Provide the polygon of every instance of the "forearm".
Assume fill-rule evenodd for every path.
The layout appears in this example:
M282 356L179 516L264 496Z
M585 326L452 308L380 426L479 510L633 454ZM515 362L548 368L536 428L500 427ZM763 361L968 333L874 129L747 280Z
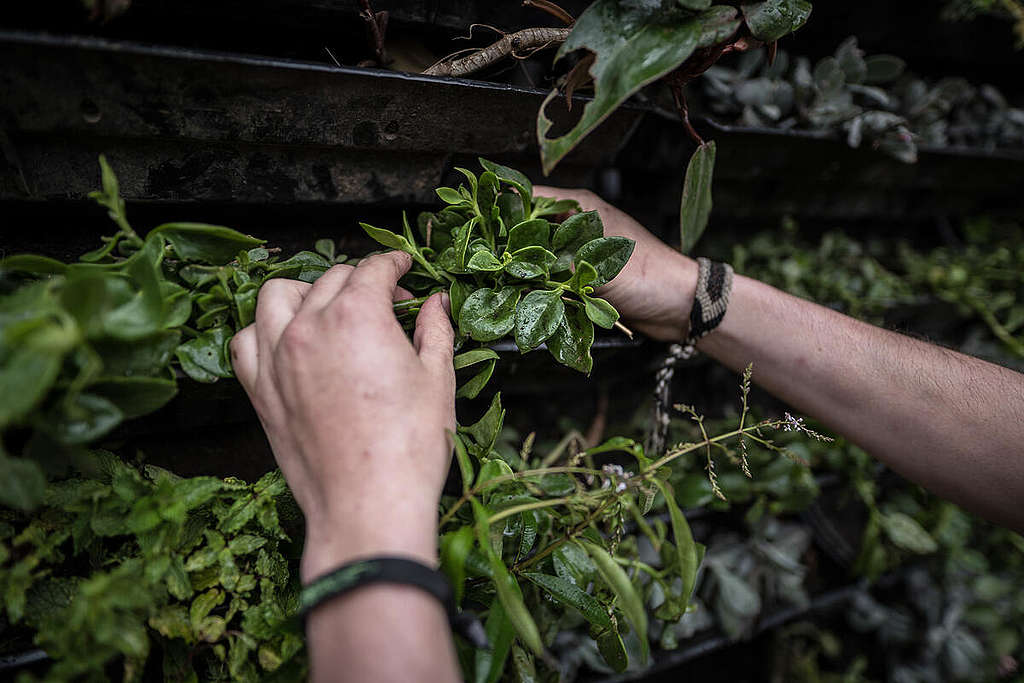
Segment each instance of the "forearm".
M863 323L826 308L789 295L757 281L737 276L727 313L721 325L697 345L701 351L738 371L753 361L755 381L799 411L817 419L913 481L988 518L1019 529L1024 527L1024 421L1024 376L1001 367Z

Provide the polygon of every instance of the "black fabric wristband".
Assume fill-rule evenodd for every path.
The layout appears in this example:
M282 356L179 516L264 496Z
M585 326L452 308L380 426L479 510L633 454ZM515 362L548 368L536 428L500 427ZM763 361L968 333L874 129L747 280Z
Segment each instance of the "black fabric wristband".
M298 615L304 621L310 612L322 603L365 585L380 583L404 584L416 587L432 595L442 603L452 628L476 647L487 647L488 643L483 627L474 614L458 612L450 585L442 573L419 562L404 558L383 556L352 562L317 578L303 588L300 597Z

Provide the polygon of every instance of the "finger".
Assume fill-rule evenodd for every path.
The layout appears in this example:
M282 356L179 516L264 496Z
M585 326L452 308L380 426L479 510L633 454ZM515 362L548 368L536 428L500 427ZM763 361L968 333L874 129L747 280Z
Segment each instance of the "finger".
M270 358L285 328L293 319L303 304L304 300L312 291L309 283L281 278L268 280L260 289L255 314L255 340Z
M396 286L393 296L393 301L397 302L414 298L413 294L406 289L400 286Z
M258 345L255 325L249 325L235 334L230 343L231 360L234 372L244 389L248 392L255 382L258 372Z
M452 363L454 348L454 332L441 294L435 294L424 303L417 317L413 344L424 366L436 377L454 385L454 371Z
M320 310L326 306L335 298L355 269L353 266L339 264L330 268L313 283L312 288L307 295L302 308L303 310L314 311Z
M340 296L355 296L361 305L365 305L367 311L380 310L390 311L398 281L411 267L411 258L404 252L393 251L388 253L374 255L362 260L351 274L334 300L337 301Z
M599 196L590 191L577 188L562 188L550 186L539 185L535 185L533 189L535 195L550 197L557 199L569 199L576 200L581 206L582 210L590 210L598 207L602 200Z

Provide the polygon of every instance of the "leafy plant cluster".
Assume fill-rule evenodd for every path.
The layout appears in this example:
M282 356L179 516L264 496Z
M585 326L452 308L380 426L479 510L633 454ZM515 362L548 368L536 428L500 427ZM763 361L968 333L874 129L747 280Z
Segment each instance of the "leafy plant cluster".
M941 147L960 146L987 149L1024 147L1024 110L1010 106L1004 96L990 84L977 87L960 78L946 78L933 83L906 72L903 60L889 54L865 56L853 36L842 43L834 54L813 64L805 57L791 58L785 51L779 51L773 63L762 49L743 54L732 67L716 65L707 70L702 86L711 112L742 125L817 132L840 135L854 148L866 144L908 164L916 161L918 146Z
M234 332L253 321L257 294L262 283L275 276L312 280L332 265L333 247L327 255L303 251L285 260L261 246L263 241L224 227L193 223L169 223L155 227L143 239L129 224L115 175L101 156L103 190L90 195L106 208L119 230L100 247L70 265L40 255L14 255L2 261L0 312L0 413L0 503L27 510L42 500L45 478L39 462L56 475L87 456L87 445L108 434L125 420L151 413L167 403L177 393L177 370L200 383L233 376L226 346Z
M475 346L456 357L456 368L483 363L485 368L460 388L460 396L474 398L489 381L498 356L485 345L511 334L522 354L544 345L559 363L588 374L592 368L591 348L595 325L608 329L615 326L620 315L609 302L593 295L595 289L615 278L632 254L633 242L625 237L606 236L597 211L580 212L576 201L558 201L534 195L530 181L518 171L480 159L484 171L479 176L466 169L458 169L467 179L466 186L437 188L437 194L447 206L437 213L425 212L418 216L416 233L403 214L403 234L361 223L368 235L386 247L410 253L415 264L402 283L419 297L396 306L406 323L425 298L438 291L448 291L458 335L456 347ZM556 218L573 211L563 222Z
M141 237L129 226L112 170L102 161L104 191L95 194L120 230L74 265L30 254L2 261L0 381L21 393L4 403L3 518L0 527L0 586L4 603L2 636L12 648L33 641L55 659L47 680L162 677L166 680L300 679L304 670L301 640L289 618L295 606L298 514L277 471L250 485L232 478L182 477L97 448L121 421L158 409L175 394L178 372L205 383L232 375L226 349L233 332L252 321L258 287L274 276L312 281L340 259L327 241L285 260L259 240L220 226L168 223ZM670 463L736 439L769 445L766 435L784 420L748 420L749 372L743 386L743 409L739 427L649 456L635 440L618 437L584 450L563 445L543 455L534 453L530 437L511 455L499 442L505 415L498 393L481 419L458 428L453 440L463 494L442 500L442 564L463 607L483 614L491 649L479 650L458 642L465 673L473 681L560 676L562 665L550 656L560 633L581 628L607 668L618 671L647 659L650 623L677 621L688 609L704 547L695 542L672 492ZM395 304L396 316L408 326L427 295L446 289L459 330L456 368L485 365L459 387L458 396L476 397L491 376L498 355L485 345L511 334L523 353L545 343L558 362L589 373L594 323L611 328L619 315L592 291L618 273L633 249L630 240L606 236L595 212L577 212L561 221L553 219L578 207L533 195L530 181L516 171L484 161L481 176L463 170L469 185L437 190L447 207L418 217L419 238L404 219L402 235L364 224L366 232L387 246L410 252L416 264L402 283L420 296ZM650 526L642 520L660 494L669 517ZM626 524L637 524L658 555L640 560L637 536ZM655 595L664 604L651 616L645 607Z
M129 463L107 451L90 452L97 471L92 477L73 477L49 484L42 506L29 518L5 510L0 518L0 587L4 608L0 632L6 641L19 622L36 633L34 640L54 661L45 680L142 680L159 661L165 681L298 679L304 675L303 641L298 625L289 618L297 606L296 550L283 528L298 526L298 511L278 470L250 485L239 480L208 477L181 478L163 469ZM16 637L11 644L29 645Z
M724 54L766 45L774 52L778 40L803 26L813 10L809 0L767 0L713 4L711 0L654 0L650 2L622 2L618 0L595 0L573 24L572 30L555 57L556 64L574 54L583 54L545 100L537 116L537 133L544 173L548 173L578 144L628 98L653 82L664 82L672 92L681 121L698 145L688 165L682 197L680 227L684 252L688 250L704 232L711 209L711 184L716 150L714 141L705 142L690 125L683 87L713 65ZM547 110L563 91L569 108L573 92L587 86L593 86L593 99L585 105L569 131L553 136L554 123Z

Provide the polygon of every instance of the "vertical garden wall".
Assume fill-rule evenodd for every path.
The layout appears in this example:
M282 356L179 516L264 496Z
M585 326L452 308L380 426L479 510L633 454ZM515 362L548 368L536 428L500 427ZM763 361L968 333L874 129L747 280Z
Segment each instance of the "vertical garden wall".
M545 175L536 122L543 105L556 135L569 131L596 94L581 83L570 108L547 97L579 57L551 66L556 44L541 43L458 79L421 73L447 55L524 29L565 30L559 15L519 2L373 2L389 16L370 21L356 1L243 3L69 2L12 8L0 22L0 211L3 257L30 252L68 263L107 243L113 250L92 260L118 268L134 295L146 288L126 263L156 243L163 308L159 331L92 344L105 365L89 378L95 395L121 397L120 418L103 429L101 413L69 413L65 400L91 361L62 355L38 397L24 372L25 320L61 321L71 295L25 301L29 286L76 277L47 261L5 261L0 270L3 502L0 512L0 676L58 680L300 680L305 673L302 633L293 621L302 525L250 406L220 354L266 276L313 278L323 269L381 248L358 223L402 230L402 210L410 214L412 241L440 256L438 186L456 191L445 226L456 243L467 221L541 219L552 233L525 244L577 265L596 250L554 237L566 207L510 210L495 198L484 208L482 157L502 165L485 181L512 200L525 194L517 169L538 184ZM595 320L591 370L582 373L549 337L544 352L521 354L510 337L466 340L463 387L484 367L491 381L458 400L466 450L446 487L443 560L466 609L486 623L492 649L458 643L464 669L473 680L800 680L1012 680L1024 650L1024 541L910 485L840 438L829 442L791 428L783 406L704 358L677 369L671 396L696 412L676 415L669 430L671 468L650 468L664 453L642 451L651 427L651 393L665 347ZM685 85L692 134L661 83L638 90L560 160L544 183L594 189L671 244L699 238L691 251L729 261L740 272L846 312L1019 369L1024 368L1024 106L1011 3L970 21L948 22L937 7L906 9L871 3L815 4L808 22L782 39L716 56ZM680 225L680 198L696 137L715 143L711 217L705 230ZM468 532L475 494L506 539L497 549ZM744 450L735 437L739 415L766 430ZM445 271L455 280L492 284L466 261ZM562 272L582 317L591 291ZM239 233L194 233L181 222L226 225ZM507 565L520 597L496 595ZM592 495L594 503L545 507L550 500ZM559 6L578 19L591 3L575 0ZM89 329L86 314L58 329ZM99 172L102 154L116 178Z

